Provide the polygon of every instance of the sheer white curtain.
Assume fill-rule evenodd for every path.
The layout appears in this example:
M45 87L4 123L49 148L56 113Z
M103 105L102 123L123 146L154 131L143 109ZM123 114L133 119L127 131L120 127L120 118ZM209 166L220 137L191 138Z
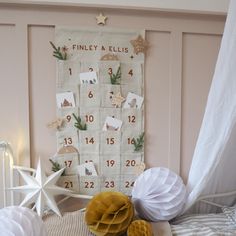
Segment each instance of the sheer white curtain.
M208 212L216 210L207 204L199 203L195 204L199 197L210 194L226 192L236 190L236 0L231 0L220 50L211 87L210 90L204 117L197 143L195 149L192 164L190 170L187 187L189 193L184 212ZM236 198L236 196L213 199L210 200L226 205L232 204Z

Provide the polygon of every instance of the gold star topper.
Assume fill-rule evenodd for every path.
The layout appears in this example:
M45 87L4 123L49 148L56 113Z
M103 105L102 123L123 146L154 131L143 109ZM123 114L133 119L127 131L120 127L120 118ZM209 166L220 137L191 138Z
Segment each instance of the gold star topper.
M111 102L113 106L117 108L121 107L121 105L125 100L125 98L121 96L120 92L119 91L116 95L112 96Z
M141 53L145 53L147 49L148 45L147 41L144 39L143 38L140 34L135 40L131 40L130 42L132 45L134 49L134 53L136 54Z
M103 25L104 26L106 24L107 16L104 16L101 12L96 18L98 26L99 25Z

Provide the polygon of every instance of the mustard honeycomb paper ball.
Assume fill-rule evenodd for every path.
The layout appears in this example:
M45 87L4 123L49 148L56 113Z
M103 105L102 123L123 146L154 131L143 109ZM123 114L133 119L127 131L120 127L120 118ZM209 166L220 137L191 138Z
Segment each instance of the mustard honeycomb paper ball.
M144 220L136 220L132 222L128 228L127 235L130 236L153 236L153 233L152 228L150 223Z
M94 196L88 204L86 208L85 220L91 232L98 236L116 236L121 235L126 232L128 227L133 219L134 213L134 209L132 203L129 198L125 195L119 192L103 192Z

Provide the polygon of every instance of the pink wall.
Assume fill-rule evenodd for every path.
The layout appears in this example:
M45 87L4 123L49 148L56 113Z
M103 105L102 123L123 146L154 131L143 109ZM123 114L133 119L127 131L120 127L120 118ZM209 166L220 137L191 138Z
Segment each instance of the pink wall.
M145 158L148 166L166 166L179 173L186 181L195 144L199 130L219 48L225 20L224 16L216 16L154 12L112 9L103 9L103 13L108 16L107 27L131 28L146 29L146 37L150 44L150 48L146 56L145 80L146 106L146 143ZM46 124L56 118L55 86L56 82L56 67L49 41L54 41L54 25L101 27L96 25L95 18L100 12L93 8L45 7L13 7L1 6L0 11L0 50L1 54L0 61L1 66L0 75L0 102L1 110L0 139L9 140L12 144L18 164L35 166L39 155L47 163L50 170L49 158L56 152L56 141L55 132L47 129Z

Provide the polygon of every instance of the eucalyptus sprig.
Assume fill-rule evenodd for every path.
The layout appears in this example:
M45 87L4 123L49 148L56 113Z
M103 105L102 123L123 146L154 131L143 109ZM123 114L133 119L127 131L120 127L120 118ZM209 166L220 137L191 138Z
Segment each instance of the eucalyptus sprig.
M56 172L60 170L61 168L62 170L62 168L59 163L54 161L51 159L48 160L52 163L52 168L50 169L54 172ZM63 171L62 175L61 173L62 176L65 175L65 171Z
M110 74L110 78L111 84L118 84L116 85L120 84L121 74L121 67L119 66L117 70L116 74L112 73Z
M87 126L86 123L82 124L82 121L80 117L79 116L77 117L73 112L72 114L73 116L76 121L74 125L77 129L82 130L87 130Z
M67 60L67 54L65 50L61 50L61 49L60 47L56 47L50 40L50 43L54 50L53 52L53 56L59 59L60 60Z
M141 133L137 139L134 138L133 140L135 141L133 143L134 147L134 151L136 151L137 152L142 150L144 145L144 134L145 134L143 131L142 135Z

